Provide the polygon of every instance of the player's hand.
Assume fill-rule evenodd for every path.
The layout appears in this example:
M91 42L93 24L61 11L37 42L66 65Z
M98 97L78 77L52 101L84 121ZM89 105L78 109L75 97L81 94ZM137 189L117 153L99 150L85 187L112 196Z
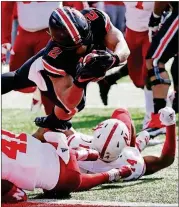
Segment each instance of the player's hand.
M2 43L1 57L1 61L4 65L6 62L6 56L8 51L10 51L10 54L13 55L15 54L10 43L4 43L3 45Z
M153 37L159 29L159 26L161 21L161 17L159 16L158 16L152 12L149 22L148 27L149 25L149 33L148 31L149 38L149 42L152 42L152 39Z
M172 125L176 123L176 117L175 112L172 108L167 106L167 107L164 108L159 110L160 116L160 121L161 121L163 125L168 126Z
M132 170L130 166L128 165L124 166L122 166L119 170L119 175L120 179L123 179L128 177L132 174Z
M68 120L60 120L53 114L48 115L50 116L43 117L39 117L35 118L34 123L35 121L36 126L44 128L47 128L51 130L52 131L59 132L63 132L70 129L72 125L70 121Z

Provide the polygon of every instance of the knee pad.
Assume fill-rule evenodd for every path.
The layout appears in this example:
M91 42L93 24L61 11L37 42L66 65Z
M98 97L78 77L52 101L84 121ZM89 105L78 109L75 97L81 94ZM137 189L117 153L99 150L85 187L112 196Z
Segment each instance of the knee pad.
M149 79L154 76L156 79L152 81L150 80L151 87L152 86L162 84L171 85L171 80L169 79L165 79L160 76L160 73L164 72L168 73L167 72L164 68L159 68L158 66L154 66L156 67L152 67L154 68L148 71L148 77Z

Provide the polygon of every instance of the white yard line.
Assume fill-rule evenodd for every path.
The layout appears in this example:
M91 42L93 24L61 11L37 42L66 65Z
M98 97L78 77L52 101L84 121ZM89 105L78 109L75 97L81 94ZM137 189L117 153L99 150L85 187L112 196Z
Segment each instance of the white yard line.
M163 206L170 207L170 206L173 207L178 206L178 204L170 204L152 203L147 203L141 202L143 203L135 202L117 202L97 201L79 200L52 200L45 199L43 200L28 200L34 202L47 204L47 206L49 206L55 204L59 204L59 206L68 206L70 207L70 205L83 206L88 206L94 207L92 206L109 207L121 207L126 206L130 207L135 206L140 207L138 206L145 207L145 206L152 207L165 207Z

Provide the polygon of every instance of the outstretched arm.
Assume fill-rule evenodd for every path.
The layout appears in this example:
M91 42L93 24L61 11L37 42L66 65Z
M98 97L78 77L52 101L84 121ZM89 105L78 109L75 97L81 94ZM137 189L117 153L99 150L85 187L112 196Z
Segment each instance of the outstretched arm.
M111 22L111 27L107 34L105 38L105 43L106 47L112 51L119 57L120 63L125 62L130 54L130 51L122 33L122 32L112 25L112 23Z
M152 156L145 156L144 159L146 166L146 170L145 175L153 174L154 173L158 171L171 165L173 162L175 158L176 144L176 130L175 117L175 113L172 108L166 107L163 109L161 109L161 112L160 119L165 126L166 124L166 137L164 145L160 157Z

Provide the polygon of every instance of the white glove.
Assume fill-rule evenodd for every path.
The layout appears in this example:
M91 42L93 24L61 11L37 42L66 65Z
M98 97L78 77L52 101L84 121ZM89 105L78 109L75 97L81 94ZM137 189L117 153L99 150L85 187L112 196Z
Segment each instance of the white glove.
M3 45L2 43L1 57L1 61L4 65L6 62L6 56L8 51L10 51L10 54L13 55L15 54L10 43L4 43Z
M163 108L159 110L160 116L160 121L161 121L163 125L168 126L172 125L176 123L176 117L175 112L172 108L167 106L168 107Z

